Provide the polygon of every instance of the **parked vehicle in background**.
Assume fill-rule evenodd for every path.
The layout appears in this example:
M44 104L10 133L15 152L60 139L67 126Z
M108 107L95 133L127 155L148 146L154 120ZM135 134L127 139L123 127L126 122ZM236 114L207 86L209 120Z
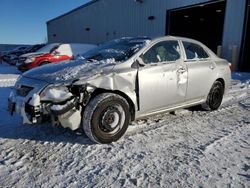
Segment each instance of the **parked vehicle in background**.
M72 43L68 44L53 43L45 46L36 52L35 53L31 53L25 54L19 57L18 66L17 64L19 70L24 71L40 66L47 64L53 63L57 63L61 61L70 60L74 59L74 57L76 57L80 54L84 53L98 46L91 44L77 44Z
M8 63L9 63L11 58L13 57L11 56L16 56L16 54L23 53L25 53L25 50L29 48L29 46L19 46L11 50L5 52L3 56L3 60Z
M7 62L8 63L12 65L16 65L18 62L19 57L24 54L29 53L35 52L41 48L45 46L45 44L35 44L37 45L32 45L28 47L23 50L18 51L9 55Z
M38 51L40 49L46 45L47 44L36 44L32 46L26 51L26 53L30 53Z
M9 109L11 113L16 112L22 115L24 123L32 124L46 121L50 121L56 125L60 124L65 127L75 130L79 128L83 129L88 137L94 141L100 143L108 143L119 140L126 131L130 122L142 118L159 113L171 111L182 108L199 105L203 108L209 110L217 110L221 104L223 96L228 89L230 84L231 75L229 62L216 56L213 52L200 42L185 38L167 36L153 39L144 37L140 38L124 38L115 40L104 44L82 55L85 59L80 59L76 61L59 63L51 66L41 67L24 73L18 80L15 87L15 91L10 94L9 101Z

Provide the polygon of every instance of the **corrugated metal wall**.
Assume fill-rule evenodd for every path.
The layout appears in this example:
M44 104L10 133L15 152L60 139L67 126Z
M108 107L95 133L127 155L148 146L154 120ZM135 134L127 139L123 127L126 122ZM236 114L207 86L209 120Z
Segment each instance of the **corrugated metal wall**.
M136 36L140 35L157 36L165 35L166 21L166 10L184 6L191 5L208 1L206 0L146 0L142 3L137 2L134 0L100 0L86 7L77 10L68 15L52 21L48 23L48 36L49 42L80 42L99 43L111 39L123 36ZM148 16L155 16L155 20L148 20ZM90 31L86 31L86 28L90 28ZM53 34L57 34L54 38Z
M209 0L144 0L142 4L133 0L98 0L98 1L64 16L62 16L47 23L48 37L49 42L73 42L96 43L100 43L115 38L123 36L140 36L144 35L149 36L158 36L165 35L166 27L166 14L167 10L193 5L205 2L209 2ZM246 0L227 0L226 16L224 25L223 46L223 56L230 60L231 60L232 45L240 47L243 29L243 25ZM148 20L148 16L154 16L156 20ZM87 28L91 29L88 31L85 29Z

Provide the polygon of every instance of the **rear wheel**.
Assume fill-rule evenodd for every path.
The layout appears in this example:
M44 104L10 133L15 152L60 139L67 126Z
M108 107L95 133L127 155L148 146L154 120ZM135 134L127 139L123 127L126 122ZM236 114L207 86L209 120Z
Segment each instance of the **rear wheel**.
M84 131L89 138L95 142L104 144L109 143L116 141L122 137L127 130L130 118L129 106L126 100L120 96L116 94L110 93L103 93L98 95L92 100L90 102L87 106L84 112L82 124Z
M217 110L220 106L221 105L224 93L224 89L223 84L219 81L215 81L209 93L205 104L203 105L202 106L203 109L208 110Z

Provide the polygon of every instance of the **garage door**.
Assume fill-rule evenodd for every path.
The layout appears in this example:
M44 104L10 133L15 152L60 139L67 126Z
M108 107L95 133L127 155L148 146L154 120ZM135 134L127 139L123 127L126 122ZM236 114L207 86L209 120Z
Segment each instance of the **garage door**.
M192 38L200 41L207 45L211 49L216 53L217 46L222 44L223 30L224 21L225 13L226 1L213 1L213 2L177 9L167 11L167 24L166 33L167 35L182 36Z

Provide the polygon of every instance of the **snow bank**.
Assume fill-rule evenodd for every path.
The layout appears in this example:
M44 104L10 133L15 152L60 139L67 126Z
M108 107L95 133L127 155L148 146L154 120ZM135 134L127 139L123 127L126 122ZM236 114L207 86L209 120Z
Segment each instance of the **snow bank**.
M14 74L0 74L0 87L7 87L14 86L16 81L19 76L20 75Z
M250 73L242 72L233 72L232 75L232 79L237 80L239 80L243 82L247 82L250 83L250 75L249 77Z

